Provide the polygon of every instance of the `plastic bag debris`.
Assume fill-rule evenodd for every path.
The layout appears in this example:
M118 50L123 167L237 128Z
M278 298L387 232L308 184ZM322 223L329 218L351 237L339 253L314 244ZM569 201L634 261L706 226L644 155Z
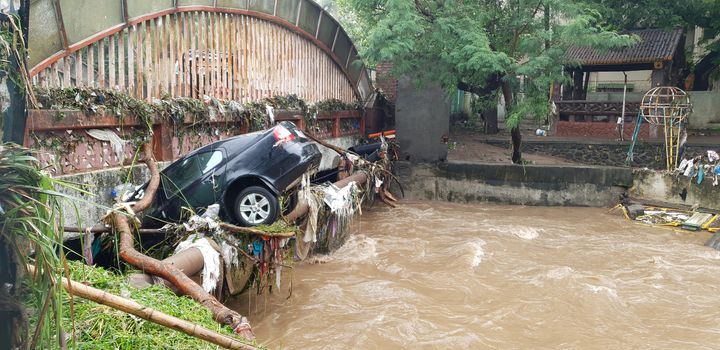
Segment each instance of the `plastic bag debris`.
M98 140L102 141L109 142L114 151L119 162L122 164L125 158L125 154L124 149L128 141L124 140L117 135L114 131L105 129L92 129L85 131L88 135Z
M712 150L708 150L707 153L707 155L709 162L716 162L714 161L720 160L720 157L717 152L716 152Z

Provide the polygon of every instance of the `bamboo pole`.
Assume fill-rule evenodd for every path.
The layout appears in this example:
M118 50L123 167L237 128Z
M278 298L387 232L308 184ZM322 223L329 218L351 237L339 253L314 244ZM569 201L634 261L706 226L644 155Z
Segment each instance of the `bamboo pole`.
M218 333L203 327L140 304L133 300L128 299L62 277L62 286L70 294L128 313L159 325L173 329L228 349L238 349L243 350L256 349L256 347L246 344L227 336ZM35 266L28 265L28 270L30 274L35 274Z
M64 232L83 233L87 232L94 233L105 233L112 232L112 228L108 227L86 227L88 228L69 226L64 226ZM141 234L163 234L168 232L162 229L149 229L141 228L136 231Z

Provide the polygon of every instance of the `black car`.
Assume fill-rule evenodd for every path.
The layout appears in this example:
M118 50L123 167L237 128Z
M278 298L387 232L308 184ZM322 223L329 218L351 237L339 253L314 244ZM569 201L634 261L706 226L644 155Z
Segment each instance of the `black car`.
M298 184L303 174L318 168L321 158L321 154L316 144L308 138L290 122L283 122L267 130L242 135L218 141L193 151L174 162L161 171L161 182L153 205L145 211L143 226L156 227L168 222L179 221L183 207L199 210L215 203L221 204L221 217L245 226L272 224L277 218L279 209L278 196ZM133 195L131 200L136 200L142 197L146 184Z

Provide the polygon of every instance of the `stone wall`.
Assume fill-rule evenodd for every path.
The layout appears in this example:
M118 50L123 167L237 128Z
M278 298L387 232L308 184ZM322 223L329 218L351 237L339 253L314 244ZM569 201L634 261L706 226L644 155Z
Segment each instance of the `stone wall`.
M451 162L433 164L414 164L407 162L398 162L397 167L400 178L405 188L406 198L416 200L441 200L464 203L491 202L525 205L562 206L581 206L602 207L615 204L632 184L632 174L629 168L608 167L516 165Z
M586 141L582 142L564 141L538 141L533 140L522 142L522 152L526 152L553 156L577 163L602 166L625 166L625 162L630 143L626 141L622 142L616 141ZM635 167L657 169L665 169L664 147L661 142L638 142L634 148L633 161L631 165ZM707 151L708 145L693 144L689 143L686 148L684 157L688 158L703 154ZM486 143L496 146L506 148L510 147L509 141L503 140L487 140Z

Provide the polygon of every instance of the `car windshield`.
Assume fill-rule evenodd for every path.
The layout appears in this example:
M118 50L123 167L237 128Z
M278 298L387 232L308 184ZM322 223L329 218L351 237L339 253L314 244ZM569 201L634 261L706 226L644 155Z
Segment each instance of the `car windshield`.
M200 153L187 158L178 164L170 168L163 172L164 178L164 186L165 195L169 198L177 195L190 184L199 179L219 165L222 161L223 157L223 153L219 150Z

